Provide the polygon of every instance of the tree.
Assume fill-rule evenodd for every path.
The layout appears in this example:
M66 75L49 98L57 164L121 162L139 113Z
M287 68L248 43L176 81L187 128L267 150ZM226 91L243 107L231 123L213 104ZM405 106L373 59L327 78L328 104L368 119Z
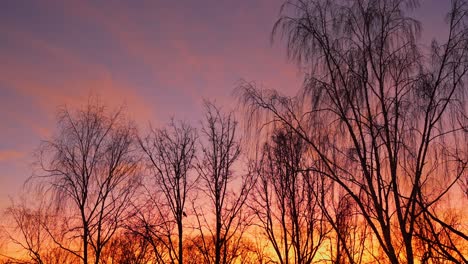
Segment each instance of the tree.
M209 223L206 212L201 212L197 217L201 238L202 252L205 258L205 263L231 263L236 258L243 232L248 225L249 218L243 210L244 205L254 181L250 174L244 177L234 174L233 170L241 155L241 147L236 135L237 123L232 113L224 114L213 103L205 102L206 114L202 130L205 141L202 145L202 156L197 165L197 169L201 183L201 187L211 205L213 212L214 224ZM204 231L205 227L209 231Z
M19 246L22 250L26 251L31 263L44 264L44 255L48 249L46 244L47 238L47 234L41 227L42 223L46 217L44 208L40 207L36 210L27 207L23 202L19 204L13 204L7 208L4 214L4 218L9 219L9 226L14 227L8 231L5 227L3 235L6 240L10 241L14 244ZM9 256L5 256L12 261L24 262L28 262L30 261Z
M102 263L109 263L132 264L141 264L154 263L150 261L154 259L148 241L143 237L138 234L128 230L126 230L113 237L111 241L109 242L110 246L105 249L102 255Z
M227 242L225 251L222 253L225 255L226 263L261 264L265 263L257 251L256 245L244 237L240 239L236 237L236 239L231 239ZM212 259L207 259L207 256L214 256L215 246L215 238L202 237L200 234L187 240L186 246L184 252L186 256L186 263L190 264L213 263ZM207 249L209 253L206 252Z
M63 217L58 216L48 200L34 195L34 190L28 190L28 197L24 197L18 202L13 202L3 213L3 225L0 231L0 239L8 245L13 247L5 253L1 253L0 256L3 257L4 262L0 261L0 263L9 263L40 264L45 263L56 264L77 263L79 259L57 245L62 233L68 231L63 229L64 225L61 224ZM55 237L51 238L51 232ZM59 242L64 244L64 241Z
M157 236L157 238L160 242L164 242L169 252L169 261L172 263L183 263L183 221L186 216L186 203L189 193L194 187L195 180L190 178L190 172L193 167L192 163L195 156L195 143L197 139L196 131L192 127L187 124L183 123L176 124L173 120L167 128L152 130L146 138L140 140L140 145L146 155L148 162L148 167L152 173L153 178L155 185L155 189L149 192L150 197L153 201L158 201L156 197L158 192L162 194L164 203L154 203L158 212L157 216L162 217L166 232L165 237ZM171 223L176 223L177 241L173 241ZM162 206L168 206L171 219L163 213L165 211ZM157 235L153 231L151 235ZM155 196L152 192L156 192Z
M264 144L262 156L259 161L257 172L259 176L253 198L250 204L257 217L257 221L274 249L279 263L312 263L330 230L327 224L324 214L320 209L320 204L324 198L324 183L319 176L311 174L308 169L307 144L290 129L279 127L274 130L270 141Z
M62 109L59 114L57 135L50 140L43 142L39 150L39 164L44 174L33 177L42 181L41 185L50 199L56 207L55 215L68 217L62 224L66 227L65 231L59 234L53 233L53 226L59 223L43 223L45 229L57 245L80 259L86 264L90 262L99 263L102 251L122 224L122 220L125 219L130 200L139 182L138 171L139 158L136 152L135 132L132 123L125 120L121 110L111 114L107 113L104 106L90 101L83 109L71 111L66 108Z
M259 90L251 83L245 83L240 87L242 101L249 121L281 123L306 142L313 158L321 165L311 169L336 184L357 207L360 218L364 220L378 244L378 250L370 250L371 257L378 259L380 250L391 263L413 263L426 257L415 251L416 242L429 240L440 235L437 230L442 229L450 234L451 239L438 239L430 246L438 249L436 258L466 263L467 252L455 240L467 241L466 229L445 221L443 203L449 194L456 195L457 183L467 174L468 154L464 145L458 142L466 142L468 123L465 98L467 90L463 83L468 67L468 28L466 24L467 2L459 0L452 1L451 10L447 18L449 26L448 37L444 44L432 43L430 50L424 49L417 37L420 33L420 24L405 11L417 6L417 1L405 0L334 1L330 0L290 0L282 6L282 15L274 26L273 35L280 34L286 39L288 55L300 65L310 68L303 91L297 98L282 97L278 92ZM418 232L424 224L426 233ZM269 119L261 121L254 117L263 117Z
M128 232L135 239L142 239L143 241L139 242L140 247L144 246L151 249L146 249L146 253L150 255L150 259L155 263L160 263L175 262L174 250L175 246L171 237L175 228L175 222L171 217L171 211L165 203L164 197L160 197L159 193L154 191L151 187L151 183L143 181L144 192L140 194L140 201L137 202L134 207L132 217L129 218L125 225Z

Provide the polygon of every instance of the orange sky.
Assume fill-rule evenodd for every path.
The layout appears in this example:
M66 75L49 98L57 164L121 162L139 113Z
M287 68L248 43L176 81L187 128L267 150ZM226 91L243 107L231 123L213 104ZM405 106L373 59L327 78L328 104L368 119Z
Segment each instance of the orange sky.
M116 106L126 103L129 114L137 121L139 127L146 127L149 122L158 125L166 123L170 117L187 120L196 126L201 118L203 98L212 99L223 105L231 105L233 90L241 79L257 82L265 87L277 89L285 93L292 94L300 88L302 75L295 65L287 62L284 48L279 41L274 46L269 43L269 34L278 14L281 0L193 0L173 1L169 0L105 1L75 1L51 0L44 1L4 0L0 12L0 209L7 205L9 198L18 194L25 179L31 175L32 153L39 143L53 133L57 107L66 104L73 107L84 103L89 95L99 95L106 104ZM421 7L416 13L426 30L423 36L424 41L437 37L445 27L443 20L449 1L428 0L422 2Z

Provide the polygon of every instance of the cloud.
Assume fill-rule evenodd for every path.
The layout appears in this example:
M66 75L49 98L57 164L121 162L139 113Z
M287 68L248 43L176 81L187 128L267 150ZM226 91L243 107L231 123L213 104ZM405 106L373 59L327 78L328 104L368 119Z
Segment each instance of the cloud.
M143 96L139 95L139 89L133 85L131 80L126 80L122 78L115 80L113 72L105 65L90 61L78 55L77 51L71 50L45 40L29 32L7 30L3 28L2 32L7 34L10 41L19 45L25 43L34 48L35 55L44 61L41 65L28 57L23 57L19 54L0 50L0 54L8 63L0 64L0 85L14 93L33 100L37 107L35 114L39 111L47 115L49 119L53 119L58 106L65 105L72 107L77 107L82 105L90 95L99 95L103 102L112 106L126 104L134 116L138 118L150 118L152 114L152 107ZM26 111L17 105L14 112ZM0 110L11 111L11 109L3 109L4 103Z
M0 150L0 162L13 160L22 158L26 155L24 154L26 153L18 151L14 150Z

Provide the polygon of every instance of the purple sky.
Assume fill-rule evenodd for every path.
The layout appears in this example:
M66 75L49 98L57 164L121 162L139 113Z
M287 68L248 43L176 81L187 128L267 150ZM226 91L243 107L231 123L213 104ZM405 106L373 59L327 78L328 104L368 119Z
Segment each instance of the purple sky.
M59 0L43 1L3 0L0 6L0 209L8 204L8 196L15 196L21 189L22 184L31 174L32 153L42 140L48 138L54 130L57 107L65 104L71 107L82 105L90 95L97 95L108 105L116 107L125 103L130 116L136 120L139 126L144 127L150 122L156 125L164 124L173 116L196 124L201 117L202 103L203 98L216 100L221 105L233 106L232 91L241 79L257 82L265 87L277 89L285 93L292 94L300 88L302 76L295 65L287 61L284 47L281 42L270 45L270 31L277 17L282 0L238 0L146 1L142 0L128 1L70 1ZM443 17L450 1L422 1L421 8L416 12L426 30L424 41L440 35L444 30Z

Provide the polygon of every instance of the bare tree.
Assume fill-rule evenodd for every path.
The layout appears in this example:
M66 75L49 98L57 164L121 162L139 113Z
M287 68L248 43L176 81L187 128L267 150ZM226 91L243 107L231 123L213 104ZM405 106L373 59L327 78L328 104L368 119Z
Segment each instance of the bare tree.
M175 262L175 258L173 241L172 239L174 230L176 229L176 223L171 217L171 210L165 203L165 198L160 196L158 192L154 192L149 182L143 182L144 189L144 193L140 194L141 199L142 200L135 204L134 212L131 218L130 217L126 224L126 229L130 231L130 234L134 235L144 240L151 249L148 251L151 256L151 261L155 263L167 263L172 261Z
M237 123L232 113L224 114L213 103L205 102L206 115L203 124L202 133L205 140L202 144L202 156L197 165L197 170L200 177L200 186L211 205L213 212L214 224L207 219L210 213L199 211L197 217L201 238L202 251L205 257L205 263L232 263L237 256L236 252L239 248L242 235L249 223L249 217L243 208L254 181L249 173L242 177L233 171L240 158L241 152L240 143L236 135Z
M368 231L368 226L359 215L355 202L351 199L349 195L343 193L342 188L337 188L338 190L329 189L330 194L323 200L322 209L327 220L334 232L330 232L328 236L329 251L327 251L331 259L332 263L340 264L349 263L365 263L366 257L366 251L368 251L373 237Z
M12 202L12 205L6 209L3 215L3 225L0 230L0 240L4 241L7 245L12 246L6 253L0 253L0 257L4 257L5 263L44 264L42 263L58 264L75 263L79 260L68 252L56 245L50 237L49 232L56 234L63 233L62 226L57 224L60 219L55 216L48 203L40 197L36 197L29 192L29 197L21 199L19 202ZM56 223L55 229L46 229L50 223Z
M24 203L19 204L14 204L5 210L4 219L8 219L6 225L10 226L9 230L5 227L3 231L4 240L5 239L18 246L28 254L31 263L45 264L43 255L47 249L47 233L41 228L41 223L45 217L45 211L40 208L35 210L27 207ZM19 262L21 261L28 262L25 260L21 260L12 256L5 256L12 261L14 260Z
M109 247L105 249L102 255L102 263L109 263L132 264L141 264L154 263L150 261L153 261L154 257L151 251L151 247L146 239L138 234L128 230L126 230L113 237L109 243Z
M42 170L46 174L35 177L42 180L41 185L48 193L53 195L51 200L56 206L55 214L69 216L64 224L67 230L60 234L55 234L52 227L59 223L44 223L44 227L57 245L80 259L86 264L90 262L99 263L101 253L116 231L121 227L122 221L126 216L131 197L138 183L138 157L136 153L135 137L133 125L125 119L121 111L110 114L106 112L104 107L98 103L88 102L87 106L80 110L72 111L65 108L60 112L58 122L58 130L56 136L42 144L39 151L39 163Z
M308 169L310 160L307 156L307 145L290 129L281 127L274 130L270 141L264 145L263 152L257 170L259 177L252 201L250 205L257 217L257 221L269 240L276 254L279 263L311 263L322 245L329 231L324 214L321 210L320 204L324 198L323 185L324 183L318 175L312 175Z
M150 190L150 198L155 201L158 192L162 194L164 203L154 203L159 217L166 220L162 223L167 232L164 238L159 235L156 237L160 242L164 242L169 252L169 261L172 263L183 263L183 234L184 228L183 221L186 216L186 203L190 190L194 187L195 179L191 178L190 173L195 155L195 143L197 139L197 135L195 130L187 124L183 123L176 124L173 120L168 128L152 130L146 138L140 140L140 144L146 155L153 178L156 185L154 190ZM177 241L174 241L174 236L171 234L172 230L172 223L176 224ZM170 219L164 212L164 205L169 208Z
M246 108L248 119L253 122L259 113L266 113L264 122L283 123L306 142L312 154L321 164L312 169L337 184L356 205L360 215L372 232L373 238L378 241L378 250L370 250L369 255L378 260L383 253L391 263L414 263L418 257L415 248L416 241L437 237L437 228L426 228L431 236L420 234L418 223L442 228L458 239L467 240L466 229L461 229L443 220L440 206L449 193L454 193L457 184L466 173L468 161L466 147L458 142L466 142L468 120L466 110L466 88L463 83L468 67L468 28L466 24L467 2L459 0L452 1L451 10L447 18L449 29L446 42L440 46L434 40L430 50L425 49L417 42L421 24L406 14L407 10L417 6L417 1L405 0L334 1L330 0L290 0L283 5L282 15L274 27L273 34L281 33L286 40L289 56L302 66L310 67L303 92L296 98L285 97L274 91L260 91L249 82L241 86L241 99ZM439 248L437 257L457 262L466 262L467 252L446 240L439 239L433 246Z

